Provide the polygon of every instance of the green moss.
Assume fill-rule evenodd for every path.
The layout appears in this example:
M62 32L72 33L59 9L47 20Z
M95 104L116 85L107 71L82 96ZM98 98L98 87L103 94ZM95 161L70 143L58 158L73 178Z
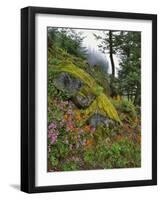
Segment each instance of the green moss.
M74 64L71 63L66 65L62 64L61 66L53 67L53 72L55 73L66 72L79 79L82 80L89 90L89 92L92 92L96 97L96 98L90 106L83 113L89 116L90 116L95 112L99 110L101 113L110 118L120 123L121 125L121 122L118 115L116 110L112 104L109 99L103 92L103 88L99 85L97 83L91 75L90 75L82 69L79 68L74 65Z

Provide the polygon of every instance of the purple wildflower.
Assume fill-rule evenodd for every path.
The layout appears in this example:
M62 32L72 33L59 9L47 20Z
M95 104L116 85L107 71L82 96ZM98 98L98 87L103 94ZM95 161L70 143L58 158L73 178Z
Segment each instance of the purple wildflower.
M57 126L55 122L52 122L48 127L48 138L50 139L50 143L53 144L55 144L56 143L59 132L56 128L57 128Z
M48 127L48 129L53 129L54 127L54 130L57 126L55 122L52 122Z
M50 139L51 144L55 144L57 139L57 135L53 133Z

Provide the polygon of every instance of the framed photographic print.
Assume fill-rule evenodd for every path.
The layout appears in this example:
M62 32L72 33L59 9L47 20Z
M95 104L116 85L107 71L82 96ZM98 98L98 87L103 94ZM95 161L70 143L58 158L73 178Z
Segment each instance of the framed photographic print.
M28 193L92 189L136 186L157 185L157 180L157 16L153 14L145 14L69 9L34 7L21 8L21 190Z

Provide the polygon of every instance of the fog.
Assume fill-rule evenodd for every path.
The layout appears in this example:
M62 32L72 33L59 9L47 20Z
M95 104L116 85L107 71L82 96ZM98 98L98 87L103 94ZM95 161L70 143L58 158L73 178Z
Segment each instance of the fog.
M104 54L103 54L99 51L94 48L88 47L87 54L88 56L87 57L88 63L92 66L98 65L102 68L101 69L103 72L108 74L109 72L109 63L107 59Z
M85 37L83 41L82 46L87 48L87 51L88 55L87 59L90 65L97 65L97 64L101 66L102 67L104 72L107 73L111 74L111 67L109 55L108 53L105 54L100 51L98 47L99 43L99 41L97 41L93 34L99 35L102 36L104 35L102 31L100 30L91 30L79 29L75 29L75 31L80 33ZM119 68L119 60L114 54L114 60L116 67L116 75L117 77L117 72Z

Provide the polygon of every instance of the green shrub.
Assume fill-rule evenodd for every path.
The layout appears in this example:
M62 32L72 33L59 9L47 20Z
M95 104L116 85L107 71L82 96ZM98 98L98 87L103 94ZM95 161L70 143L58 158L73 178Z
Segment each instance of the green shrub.
M137 113L136 109L134 105L131 101L128 100L123 98L124 99L118 100L112 100L112 102L115 106L117 110L121 113L123 113L127 114L132 118L133 118L137 117Z
M79 169L79 165L78 167L77 165L74 161L70 161L72 162L69 162L62 164L62 170L65 171L71 171L78 170Z

